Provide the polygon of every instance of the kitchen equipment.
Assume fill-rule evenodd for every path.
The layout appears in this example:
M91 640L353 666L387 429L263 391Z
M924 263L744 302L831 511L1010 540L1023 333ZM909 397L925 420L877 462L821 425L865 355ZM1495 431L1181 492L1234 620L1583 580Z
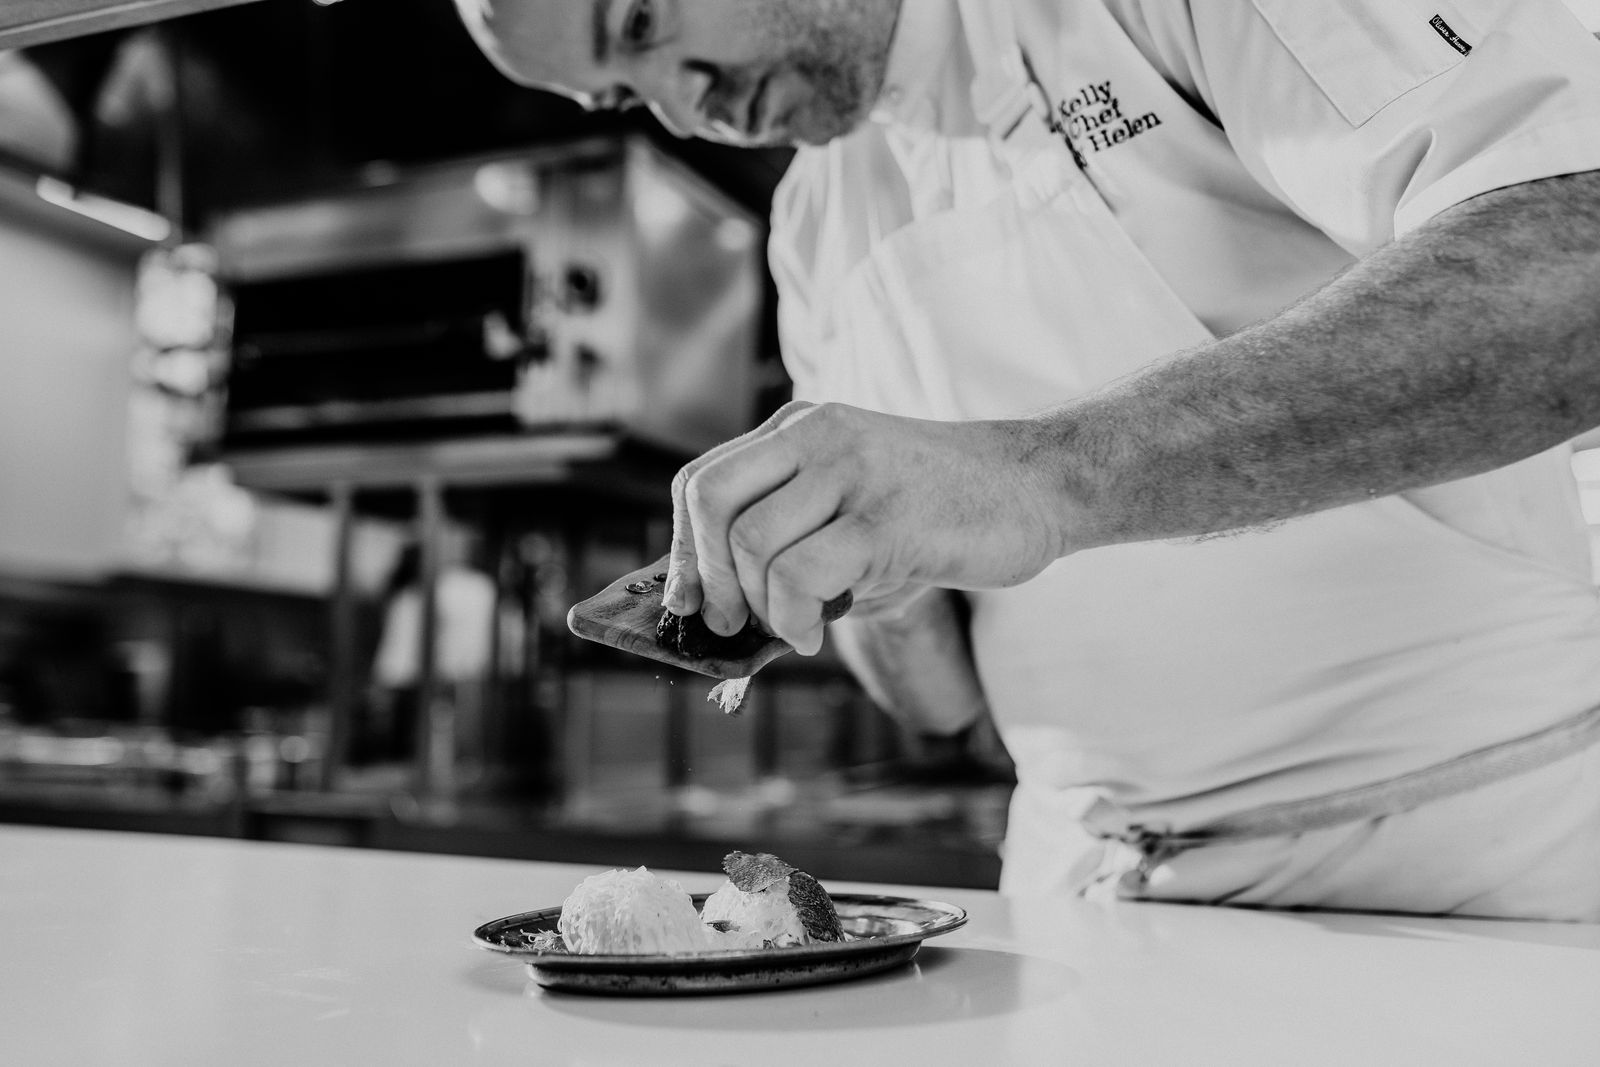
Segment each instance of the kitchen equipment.
M696 454L748 429L754 419L761 303L763 231L752 215L644 140L608 138L500 157L405 169L374 166L358 187L237 210L219 217L209 233L236 308L224 445L240 450L306 442L598 430L683 453Z

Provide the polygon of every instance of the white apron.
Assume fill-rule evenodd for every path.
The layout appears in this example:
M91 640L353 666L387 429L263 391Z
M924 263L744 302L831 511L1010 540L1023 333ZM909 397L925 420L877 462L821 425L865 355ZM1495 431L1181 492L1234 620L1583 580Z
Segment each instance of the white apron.
M1600 701L1600 613L1586 577L1556 558L1521 553L1456 529L1405 498L1395 497L1309 516L1267 531L1197 542L1121 546L1069 556L1020 588L974 594L972 634L980 675L1019 776L1006 843L1003 890L1028 893L1082 890L1106 851L1078 822L1091 805L1106 798L1145 821L1183 828L1258 806L1345 789L1415 770L1551 725ZM1130 238L1064 143L1039 120L1008 3L962 0L961 10L978 72L973 106L995 143L883 139L891 152L943 151L954 194L918 205L916 220L877 242L837 285L811 325L818 348L807 394L911 416L947 419L1015 416L1051 406L1211 336ZM1110 77L1172 124L1205 122L1144 63L1108 14L1091 2L1063 42L1066 66L1082 66L1081 85ZM1561 454L1547 454L1480 489L1541 494L1572 492ZM1184 897L1182 861L1169 895ZM1224 897L1212 870L1205 892Z

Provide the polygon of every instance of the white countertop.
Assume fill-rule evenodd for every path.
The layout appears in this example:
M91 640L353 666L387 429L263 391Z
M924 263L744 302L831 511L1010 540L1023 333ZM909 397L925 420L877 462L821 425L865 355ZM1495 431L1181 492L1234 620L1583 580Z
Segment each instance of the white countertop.
M558 865L158 836L0 826L0 1061L22 1067L41 1065L494 1064L630 1067L637 1065L785 1065L1153 1065L1600 1064L1600 926L1250 912L1230 909L1005 900L992 893L832 885L939 897L971 911L968 927L930 942L910 966L855 982L763 994L665 999L596 998L543 992L519 963L474 947L470 931L488 919L557 904L590 869ZM692 892L713 889L721 878L696 874L682 879Z

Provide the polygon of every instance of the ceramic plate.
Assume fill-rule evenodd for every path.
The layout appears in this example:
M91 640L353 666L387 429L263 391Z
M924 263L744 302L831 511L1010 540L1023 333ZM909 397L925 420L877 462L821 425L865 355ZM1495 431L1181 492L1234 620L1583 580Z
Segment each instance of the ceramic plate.
M473 939L484 948L526 960L536 982L547 988L583 993L625 995L666 995L760 991L838 981L877 973L911 960L925 939L955 930L967 922L966 911L948 903L899 897L833 893L831 897L849 940L780 949L745 950L687 955L568 955L556 933L562 909L554 907L495 920L476 929ZM698 909L709 894L696 894L693 898Z

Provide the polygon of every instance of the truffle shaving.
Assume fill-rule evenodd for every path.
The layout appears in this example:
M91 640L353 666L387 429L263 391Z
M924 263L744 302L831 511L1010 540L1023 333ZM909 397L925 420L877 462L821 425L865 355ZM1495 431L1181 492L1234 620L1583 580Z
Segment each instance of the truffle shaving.
M708 701L717 703L724 714L737 716L751 681L750 676L723 680L711 688L707 696Z
M828 893L813 876L796 868L772 854L754 854L734 852L726 855L723 865L731 883L743 893L754 894L781 886L811 941L827 942L845 940L844 931Z
M736 851L726 855L723 862L723 868L729 879L738 889L746 893L755 893L763 891L777 884L794 872L796 868L772 854L752 854Z
M835 942L844 940L844 931L830 897L817 880L806 872L795 870L788 877L788 898L796 910L807 934L816 942Z

